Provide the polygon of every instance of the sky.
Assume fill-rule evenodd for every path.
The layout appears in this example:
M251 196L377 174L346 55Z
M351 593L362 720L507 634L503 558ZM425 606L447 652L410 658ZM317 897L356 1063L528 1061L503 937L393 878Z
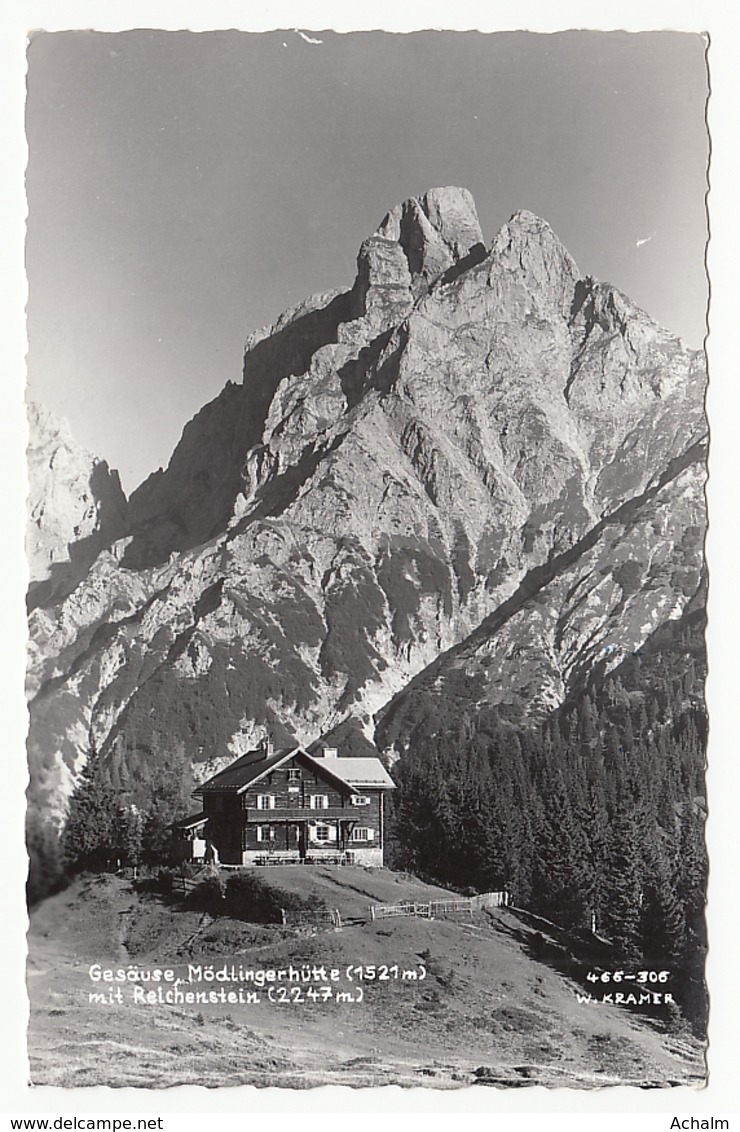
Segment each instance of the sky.
M41 32L31 39L27 60L28 216L26 250L29 395L67 419L77 440L119 471L127 494L169 458L186 422L230 380L240 382L245 336L313 292L351 286L359 246L394 205L435 185L458 184L471 190L487 243L517 209L528 208L548 221L584 273L614 284L692 348L702 346L706 316L707 70L702 36L676 32L482 33L478 32L350 33L306 29L271 32Z

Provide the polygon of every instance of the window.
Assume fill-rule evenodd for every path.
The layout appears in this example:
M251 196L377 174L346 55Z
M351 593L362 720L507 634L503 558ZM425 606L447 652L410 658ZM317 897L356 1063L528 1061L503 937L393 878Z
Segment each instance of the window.
M256 828L256 840L259 842L269 842L275 840L275 826L259 825Z
M369 796L363 795L353 795L351 798L351 804L355 806L365 806L370 805L371 799Z
M329 807L329 799L327 795L324 794L310 795L310 809L325 809Z
M309 840L313 843L319 843L324 844L337 841L337 831L334 826L323 822L316 822L309 825Z
M287 772L287 781L290 783L296 783L300 781L301 777L301 772L299 768L289 768Z
M257 809L263 810L274 809L275 807L275 795L257 795Z
M374 840L374 831L372 828L362 827L356 827L352 829L351 840L354 842L366 842Z

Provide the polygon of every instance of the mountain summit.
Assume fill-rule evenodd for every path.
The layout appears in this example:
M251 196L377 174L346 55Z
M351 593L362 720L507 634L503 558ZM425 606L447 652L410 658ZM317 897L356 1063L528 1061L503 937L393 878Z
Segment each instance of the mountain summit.
M188 424L167 468L150 477L129 500L125 538L101 551L71 595L32 613L30 752L36 802L57 814L84 759L93 748L143 790L174 757L187 760L201 778L269 734L277 743L345 732L358 754L369 739L402 747L404 730L387 722L402 717L404 697L420 686L444 691L456 673L476 672L479 699L535 720L558 704L595 664L611 665L700 598L705 469L704 362L610 285L583 275L544 220L518 211L486 248L471 197L464 189L443 187L394 208L359 248L356 280L348 290L313 296L246 340L242 384L230 384Z
M101 550L125 532L127 503L117 472L76 443L66 421L58 419L44 407L35 403L28 403L29 441L27 456L30 488L28 502L29 520L26 547L30 576L29 605L48 604L69 593L83 577Z

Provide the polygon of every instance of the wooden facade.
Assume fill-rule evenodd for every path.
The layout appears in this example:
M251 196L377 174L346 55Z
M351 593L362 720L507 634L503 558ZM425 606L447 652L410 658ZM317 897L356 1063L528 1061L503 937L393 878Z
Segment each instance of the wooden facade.
M202 784L195 793L203 798L202 824L199 831L209 847L209 855L224 864L236 865L322 861L334 861L376 866L383 865L384 831L384 794L395 786L378 758L344 758L332 747L309 754L303 747L284 748L277 751L266 745L255 751L251 751Z
M178 861L205 862L208 851L208 846L205 836L206 816L201 812L180 821L174 827L175 836L174 855Z

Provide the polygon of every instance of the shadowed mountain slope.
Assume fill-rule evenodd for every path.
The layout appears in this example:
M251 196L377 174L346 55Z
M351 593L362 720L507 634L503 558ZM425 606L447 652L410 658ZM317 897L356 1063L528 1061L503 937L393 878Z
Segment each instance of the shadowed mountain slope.
M436 681L449 666L469 666L479 675L482 700L513 703L533 719L560 703L584 670L638 648L661 623L679 617L699 587L705 510L704 362L610 285L584 277L547 224L527 211L515 214L486 249L469 193L445 187L395 207L360 248L356 281L349 290L313 297L246 341L243 385L230 385L187 426L167 468L148 479L130 500L127 540L102 550L77 588L59 605L34 610L29 670L33 785L38 804L58 814L78 770L92 746L144 784L165 755L180 751L204 776L270 733L274 740L307 742L334 728L356 736L358 754L375 730L374 718L414 680Z

